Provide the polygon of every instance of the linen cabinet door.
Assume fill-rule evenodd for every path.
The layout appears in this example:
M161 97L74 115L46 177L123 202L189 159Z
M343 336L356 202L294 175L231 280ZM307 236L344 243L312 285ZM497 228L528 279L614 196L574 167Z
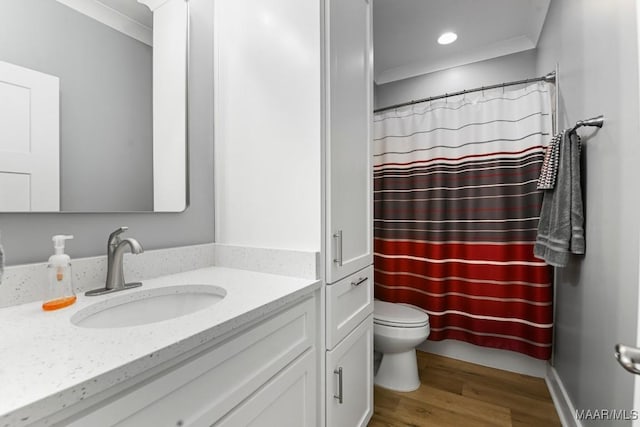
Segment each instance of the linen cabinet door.
M370 315L333 350L326 352L326 425L332 427L353 427L366 426L373 413L373 319Z
M328 283L333 283L371 264L373 260L372 251L372 170L371 163L372 87L371 3L366 0L327 0L326 5L327 56L326 60L327 98L325 115L326 119L327 183L326 279Z

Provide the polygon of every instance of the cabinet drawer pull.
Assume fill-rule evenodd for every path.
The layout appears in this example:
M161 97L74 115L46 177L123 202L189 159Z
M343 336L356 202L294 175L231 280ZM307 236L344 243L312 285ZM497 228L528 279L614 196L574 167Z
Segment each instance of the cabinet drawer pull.
M338 230L337 232L333 234L333 237L336 242L336 247L335 251L336 255L333 261L335 263L342 268L343 264L342 242L342 230Z
M356 287L360 285L368 280L368 277L360 277L357 281L351 282L351 285Z
M337 399L339 404L343 404L343 371L342 367L337 368L339 369L334 370L334 374L338 375L338 395L334 395L333 397Z

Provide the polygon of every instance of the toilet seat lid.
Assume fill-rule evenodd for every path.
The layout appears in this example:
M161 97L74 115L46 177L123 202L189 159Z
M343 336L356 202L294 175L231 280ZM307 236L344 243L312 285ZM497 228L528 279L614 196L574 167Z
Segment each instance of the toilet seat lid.
M429 318L427 313L407 305L376 300L374 302L374 323L382 324L392 326L396 326L415 327L424 326L429 324Z

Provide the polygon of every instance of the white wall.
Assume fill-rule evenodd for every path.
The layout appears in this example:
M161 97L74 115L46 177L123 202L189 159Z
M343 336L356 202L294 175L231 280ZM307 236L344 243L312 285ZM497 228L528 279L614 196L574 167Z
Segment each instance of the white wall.
M226 244L317 251L321 249L321 155L320 2L293 0L217 0L215 4L215 170L216 242Z
M640 177L640 139L638 96L638 58L636 12L634 2L627 0L553 0L538 47L538 72L544 72L559 62L560 118L565 127L579 120L601 114L606 116L605 126L597 133L592 129L582 129L579 134L592 137L584 139L583 158L586 167L583 173L586 214L586 255L573 261L567 268L558 270L557 290L555 367L576 409L601 408L631 409L633 376L620 369L613 356L614 343L621 342L633 345L636 341L636 317L638 306L638 242L640 204L637 184Z
M375 93L375 99L376 109L404 102L452 92L511 81L534 77L538 77L535 66L535 49L523 52L504 56L493 59L393 82L377 86ZM553 71L553 67L542 74Z

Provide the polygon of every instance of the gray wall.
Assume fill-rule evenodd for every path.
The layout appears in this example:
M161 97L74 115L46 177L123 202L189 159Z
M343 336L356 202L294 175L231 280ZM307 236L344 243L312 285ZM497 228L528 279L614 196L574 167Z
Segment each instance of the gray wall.
M615 343L636 344L640 205L637 184L640 178L639 155L638 56L635 2L626 0L597 1L553 0L538 47L538 72L544 72L558 63L561 123L565 126L574 124L578 120L602 114L607 118L602 130L582 129L579 133L585 137L583 148L586 171L583 176L586 211L586 255L573 261L567 268L558 270L557 278L555 367L577 409L600 408L632 409L633 376L620 368L612 356ZM608 425L602 419L590 425Z
M152 139L152 48L57 2L49 0L0 1L0 60L56 76L60 78L61 206L62 211L153 211Z
M534 49L493 59L410 78L377 86L375 90L375 97L376 109L412 100L435 96L456 91L506 82L537 76L535 65L536 56Z
M213 242L213 237L213 63L213 9L211 0L191 0L191 55L190 78L190 117L189 124L190 138L190 206L182 213L91 214L0 214L0 240L4 247L8 265L46 261L52 251L51 235L63 233L74 234L76 239L67 243L68 252L73 258L106 254L106 239L109 232L119 226L126 225L130 227L128 235L139 239L147 250L174 246Z

